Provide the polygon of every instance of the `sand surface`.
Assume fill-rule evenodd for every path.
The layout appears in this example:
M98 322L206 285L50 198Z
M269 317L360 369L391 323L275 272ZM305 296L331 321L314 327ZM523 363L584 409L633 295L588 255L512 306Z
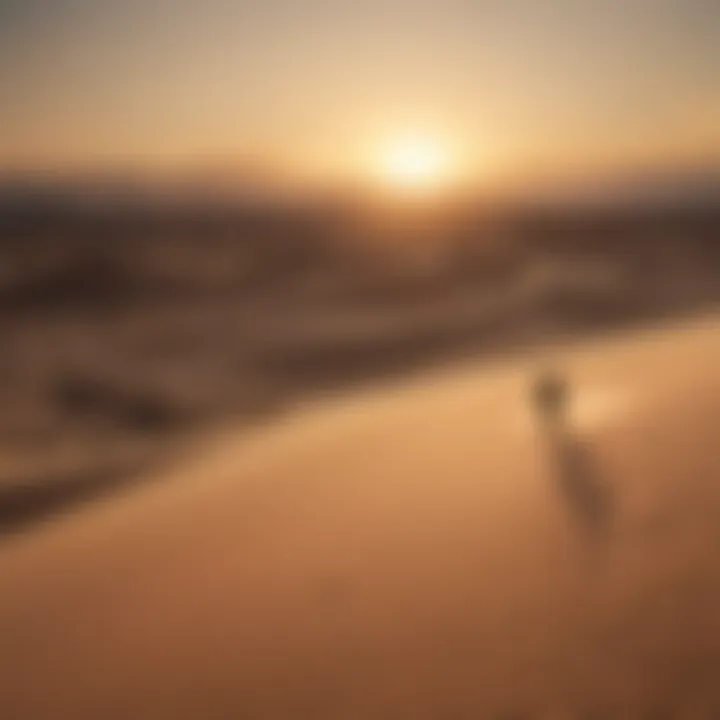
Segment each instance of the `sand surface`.
M710 717L720 706L720 321L710 319L568 347L553 354L575 387L571 428L560 438L545 434L529 413L526 388L538 359L463 365L301 410L273 425L241 436L232 431L185 451L179 465L158 482L84 509L0 544L0 716L9 720L242 718L249 720L405 720L522 717Z

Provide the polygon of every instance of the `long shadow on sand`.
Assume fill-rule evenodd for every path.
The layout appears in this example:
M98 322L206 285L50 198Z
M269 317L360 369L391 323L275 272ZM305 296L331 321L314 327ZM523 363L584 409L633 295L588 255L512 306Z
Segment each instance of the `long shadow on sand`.
M547 434L554 478L563 502L568 508L574 521L590 538L598 540L606 539L611 529L614 513L614 499L611 488L602 474L598 465L596 455L591 445L568 429L560 429Z

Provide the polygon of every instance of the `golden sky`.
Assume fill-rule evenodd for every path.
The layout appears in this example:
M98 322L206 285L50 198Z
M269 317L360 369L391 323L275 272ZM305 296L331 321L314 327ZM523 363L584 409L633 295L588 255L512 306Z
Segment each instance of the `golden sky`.
M0 168L137 168L170 170L211 165L255 169L272 167L302 177L361 177L391 138L423 134L443 148L457 177L483 179L514 171L531 173L653 164L686 166L720 159L720 2L714 0L261 0L0 0Z

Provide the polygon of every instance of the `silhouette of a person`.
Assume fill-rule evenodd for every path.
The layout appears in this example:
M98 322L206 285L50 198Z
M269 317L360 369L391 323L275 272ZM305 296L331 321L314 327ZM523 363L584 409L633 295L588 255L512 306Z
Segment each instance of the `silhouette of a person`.
M539 374L535 380L532 388L533 404L543 425L554 430L560 430L564 426L569 393L567 380L558 372L551 370L545 370Z

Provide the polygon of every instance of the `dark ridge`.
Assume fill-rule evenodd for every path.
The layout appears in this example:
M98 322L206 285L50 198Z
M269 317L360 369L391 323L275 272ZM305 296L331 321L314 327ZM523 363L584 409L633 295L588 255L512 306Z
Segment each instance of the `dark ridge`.
M20 478L0 490L0 536L20 531L40 521L54 517L71 508L118 492L139 479L140 471L148 468L140 462L112 467L102 467L78 471L71 470L35 478Z

